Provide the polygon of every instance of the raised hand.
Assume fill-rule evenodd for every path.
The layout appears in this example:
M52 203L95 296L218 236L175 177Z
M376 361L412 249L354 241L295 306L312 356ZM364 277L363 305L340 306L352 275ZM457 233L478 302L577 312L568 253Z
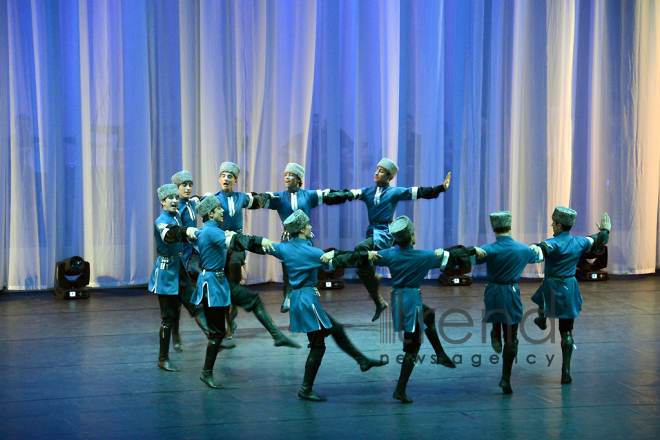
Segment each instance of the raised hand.
M198 239L197 238L196 233L199 231L197 230L199 229L190 227L191 228L187 228L186 233L189 239L194 240Z
M445 191L449 187L451 179L451 172L449 172L446 177L444 181L443 185L445 189Z
M605 230L605 229L609 231L611 230L611 224L610 217L607 212L602 215L602 216L600 224L596 223L597 226L599 230Z
M434 251L436 257L438 258L442 258L444 253L444 249L443 248L439 248Z

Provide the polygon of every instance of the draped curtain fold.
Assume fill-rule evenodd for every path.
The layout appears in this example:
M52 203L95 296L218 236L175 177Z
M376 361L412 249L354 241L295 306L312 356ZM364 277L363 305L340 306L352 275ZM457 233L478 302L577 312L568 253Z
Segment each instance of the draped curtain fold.
M418 248L484 244L494 240L487 215L494 210L512 211L514 239L534 243L551 235L550 214L558 203L578 210L574 234L589 235L605 210L613 217L609 269L616 274L652 273L660 264L660 6L654 1L605 2L581 0L511 1L388 0L370 3L356 0L278 1L74 0L62 1L0 0L0 198L6 207L0 215L0 283L11 290L52 288L55 262L78 253L92 264L92 287L146 284L155 255L152 220L161 212L154 190L183 168L194 173L196 195L218 191L218 166L225 160L241 166L237 190L259 192L284 190L283 171L289 161L305 166L305 189L371 187L375 166L382 156L395 160L401 168L393 183L399 186L439 185L451 170L452 185L439 199L400 203L396 215L410 215L417 229ZM368 221L364 203L315 208L311 218L317 246L350 249L363 238ZM245 232L278 240L283 227L275 212L250 210L245 216ZM277 259L250 255L245 275L248 283L282 280ZM528 266L525 276L541 276L542 266Z

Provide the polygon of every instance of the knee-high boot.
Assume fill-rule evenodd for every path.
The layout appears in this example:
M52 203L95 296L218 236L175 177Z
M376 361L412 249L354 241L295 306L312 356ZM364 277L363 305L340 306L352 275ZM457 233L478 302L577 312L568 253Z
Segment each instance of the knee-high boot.
M180 369L171 363L169 357L169 348L171 332L171 326L162 324L160 330L159 334L160 342L160 347L158 363L159 368L167 371L176 372L180 371Z
M259 321L263 326L271 335L275 341L274 346L283 346L295 348L301 348L301 346L287 337L278 329L260 299L253 311L253 312Z
M342 326L338 323L332 322L333 326L330 330L333 338L341 349L358 362L358 363L362 372L367 371L373 367L379 367L387 364L387 362L385 361L367 358L362 352L355 347L346 334Z
M364 285L373 301L376 306L376 311L372 319L373 322L379 319L382 313L388 306L387 302L384 301L379 291L379 286L380 282L375 273L375 269L372 267L367 267L365 268L359 268L357 272L360 279Z
M490 334L491 338L491 345L496 353L501 353L503 348L502 343L501 335L502 325L501 323L495 322L492 327Z
M561 384L570 384L572 380L570 373L570 366L573 349L574 339L573 341L572 331L565 332L561 332L562 365Z
M208 339L209 336L209 331L207 322L205 316L203 312L195 315L196 322L205 334ZM236 347L236 343L226 341L220 343L220 349L231 349Z
M393 394L393 397L405 403L412 403L414 399L412 399L406 395L406 389L408 381L414 368L417 355L416 353L406 353L402 362L400 375L397 384L396 388Z
M547 319L545 315L539 307L538 313L538 317L534 319L534 323L542 330L546 330L547 326Z
M290 308L290 296L292 289L288 277L288 273L284 264L282 262L283 278L283 302L281 306L280 313L287 313Z
M510 342L505 342L503 352L503 356L502 377L499 385L503 390L503 394L511 394L513 391L510 382L512 367L518 352L518 340L517 338Z
M313 401L326 401L326 398L317 394L312 390L314 382L325 352L325 346L320 348L312 348L308 356L305 366L305 370L303 382L300 390L298 394L301 399Z
M172 343L175 351L179 352L183 352L183 346L179 329L180 320L181 316L181 307L179 306L176 316L172 325Z
M207 346L204 366L200 376L201 381L211 388L218 389L224 388L225 387L216 381L213 375L213 370L216 359L221 346L222 338L218 339L209 339Z
M423 322L426 324L425 334L432 346L436 354L437 360L437 364L450 368L457 368L454 363L445 352L440 341L435 324L435 312L427 312Z

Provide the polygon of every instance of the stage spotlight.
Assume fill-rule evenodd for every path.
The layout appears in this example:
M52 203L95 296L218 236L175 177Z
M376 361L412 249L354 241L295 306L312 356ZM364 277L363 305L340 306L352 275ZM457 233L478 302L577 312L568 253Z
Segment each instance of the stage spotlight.
M60 299L85 299L89 297L89 292L87 287L90 279L90 264L78 256L74 256L56 263L55 278L55 296Z
M576 278L581 281L605 281L609 279L609 275L608 271L604 270L607 266L608 260L608 249L606 245L604 248L598 251L593 250L581 257L577 265Z
M463 268L447 269L441 272L439 279L439 282L443 285L450 286L448 285L457 286L467 286L471 285L473 281L471 276L467 275L473 269L470 267L461 267Z
M317 288L324 290L333 290L342 289L346 286L344 280L340 279L344 274L344 268L338 268L332 271L318 271L317 278ZM335 248L324 249L324 252L329 252L335 250Z

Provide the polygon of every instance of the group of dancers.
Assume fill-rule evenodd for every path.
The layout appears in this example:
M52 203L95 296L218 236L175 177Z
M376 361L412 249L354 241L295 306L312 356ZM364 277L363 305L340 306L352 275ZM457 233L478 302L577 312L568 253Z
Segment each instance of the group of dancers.
M499 385L505 394L512 394L511 371L518 349L517 330L522 318L522 304L517 284L526 264L545 262L545 279L531 300L538 305L539 315L534 321L541 330L547 329L547 318L558 318L561 337L562 359L561 383L571 383L570 364L573 347L573 322L581 310L582 298L574 275L579 258L593 248L600 249L607 243L611 226L606 212L598 225L599 233L589 237L574 237L569 233L577 214L573 209L557 206L552 215L553 238L529 246L515 241L511 236L511 212L505 211L492 213L489 218L497 241L480 247L454 246L446 249L417 250L414 225L406 215L393 219L399 201L436 198L450 186L451 172L439 186L402 188L389 185L399 169L391 159L383 158L376 167L374 186L350 190L306 190L302 188L305 170L299 164L289 163L284 172L286 191L253 193L234 192L241 169L234 163L224 161L219 170L220 192L202 197L193 196L193 177L188 171L180 171L172 176L172 183L159 187L157 193L164 210L154 223L158 254L149 283L149 290L158 295L161 315L159 367L167 371L180 371L169 359L170 338L178 352L184 349L178 327L182 304L209 338L200 379L210 388L224 388L214 377L213 370L219 351L236 347L232 341L224 341L229 332L233 336L237 306L253 313L274 339L276 346L301 348L277 328L258 295L240 284L246 251L278 258L282 263L284 282L282 312L290 312L291 332L307 333L310 348L299 398L312 401L326 401L325 397L313 392L313 384L325 352L325 337L331 336L342 350L355 359L362 371L385 365L386 361L370 359L353 345L340 323L323 310L317 287L317 270L354 267L377 308L371 321L376 321L389 305L381 296L375 266L388 266L392 278L391 307L394 331L403 333L403 363L393 397L405 403L413 402L406 394L407 384L416 362L424 334L435 350L434 363L451 368L457 367L443 349L435 324L435 310L422 303L420 287L429 270L471 266L485 263L487 267L487 284L484 298L486 313L484 320L493 324L490 335L492 348L503 356L502 377ZM369 221L365 240L356 245L354 251L323 251L313 246L313 236L309 218L311 210L321 204L335 205L361 199L367 206ZM280 243L243 233L243 209L276 209L284 227ZM198 216L202 218L203 226L197 229Z

